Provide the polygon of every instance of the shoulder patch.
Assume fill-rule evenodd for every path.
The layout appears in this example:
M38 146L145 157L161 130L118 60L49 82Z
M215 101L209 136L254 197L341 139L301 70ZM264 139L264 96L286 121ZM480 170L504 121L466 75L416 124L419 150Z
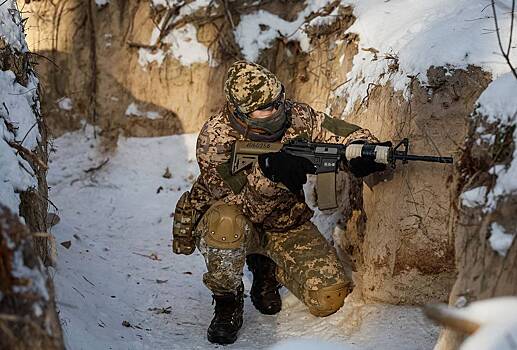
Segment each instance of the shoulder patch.
M339 136L345 137L362 128L354 124L350 123L343 120L331 117L325 114L325 118L321 125L322 127Z
M218 165L216 169L218 173L223 180L230 188L234 194L239 194L247 183L247 178L246 174L242 171L234 175L231 175L231 162L225 162Z

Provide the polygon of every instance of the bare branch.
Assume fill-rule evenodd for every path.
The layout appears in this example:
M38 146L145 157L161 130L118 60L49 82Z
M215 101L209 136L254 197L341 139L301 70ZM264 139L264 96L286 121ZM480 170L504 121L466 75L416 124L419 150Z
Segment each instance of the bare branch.
M504 50L501 38L500 31L498 23L496 10L495 5L495 0L491 0L491 4L494 17L495 26L499 47L502 54L510 68L515 78L517 79L517 71L513 66L510 60L509 54L510 52L512 36L514 17L515 0L512 1L511 27L510 34L510 39L508 48L508 52Z
M13 141L9 141L5 140L9 145L11 147L15 149L24 156L30 160L35 164L45 171L48 170L48 166L32 152L21 145Z
M514 0L512 2L511 16L510 33L510 34L507 51L506 54L509 56L511 48L513 33L514 21L515 5L516 1Z

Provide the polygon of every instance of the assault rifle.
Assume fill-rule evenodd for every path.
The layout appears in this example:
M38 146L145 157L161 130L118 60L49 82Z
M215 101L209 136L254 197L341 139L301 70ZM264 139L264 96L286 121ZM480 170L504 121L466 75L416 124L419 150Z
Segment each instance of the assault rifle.
M292 140L284 144L278 143L247 141L236 141L233 147L231 162L231 175L236 174L258 160L258 156L262 154L281 151L308 159L315 167L315 173L317 177L316 190L317 188L318 207L323 210L337 207L335 184L335 176L339 168L340 162L346 162L358 157L367 158L381 164L386 164L395 169L397 159L405 163L409 161L418 161L444 163L453 163L452 157L421 156L408 154L409 140L405 138L394 147L371 144L351 144L347 146L341 144L325 143L316 143L301 139Z

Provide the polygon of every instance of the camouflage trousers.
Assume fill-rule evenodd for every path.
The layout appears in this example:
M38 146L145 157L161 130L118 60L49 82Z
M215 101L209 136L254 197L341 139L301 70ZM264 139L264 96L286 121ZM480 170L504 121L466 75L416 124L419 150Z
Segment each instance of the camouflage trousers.
M352 285L345 275L341 264L334 249L320 233L313 223L309 222L287 232L263 232L256 230L251 222L242 214L237 206L217 202L211 206L198 223L195 233L197 246L205 259L207 270L203 277L204 284L215 294L234 292L241 286L245 259L248 254L262 254L272 259L277 266L276 271L276 279L286 287L309 308L310 312L317 316L326 316L336 312L343 304L344 300Z

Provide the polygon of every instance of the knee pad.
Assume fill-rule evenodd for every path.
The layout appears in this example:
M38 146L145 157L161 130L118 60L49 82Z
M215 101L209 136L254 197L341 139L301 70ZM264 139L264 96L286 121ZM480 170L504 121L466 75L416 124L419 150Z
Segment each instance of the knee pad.
M250 230L250 224L237 206L233 205L229 205L222 203L216 203L208 210L203 219L206 220L206 224L208 231L204 239L208 247L224 249L235 249L241 247L245 240L246 232Z
M348 285L344 283L340 283L338 284L329 286L314 290L308 290L306 295L308 295L307 305L311 314L320 317L328 316L336 312L343 306L345 297L348 295L350 289Z

